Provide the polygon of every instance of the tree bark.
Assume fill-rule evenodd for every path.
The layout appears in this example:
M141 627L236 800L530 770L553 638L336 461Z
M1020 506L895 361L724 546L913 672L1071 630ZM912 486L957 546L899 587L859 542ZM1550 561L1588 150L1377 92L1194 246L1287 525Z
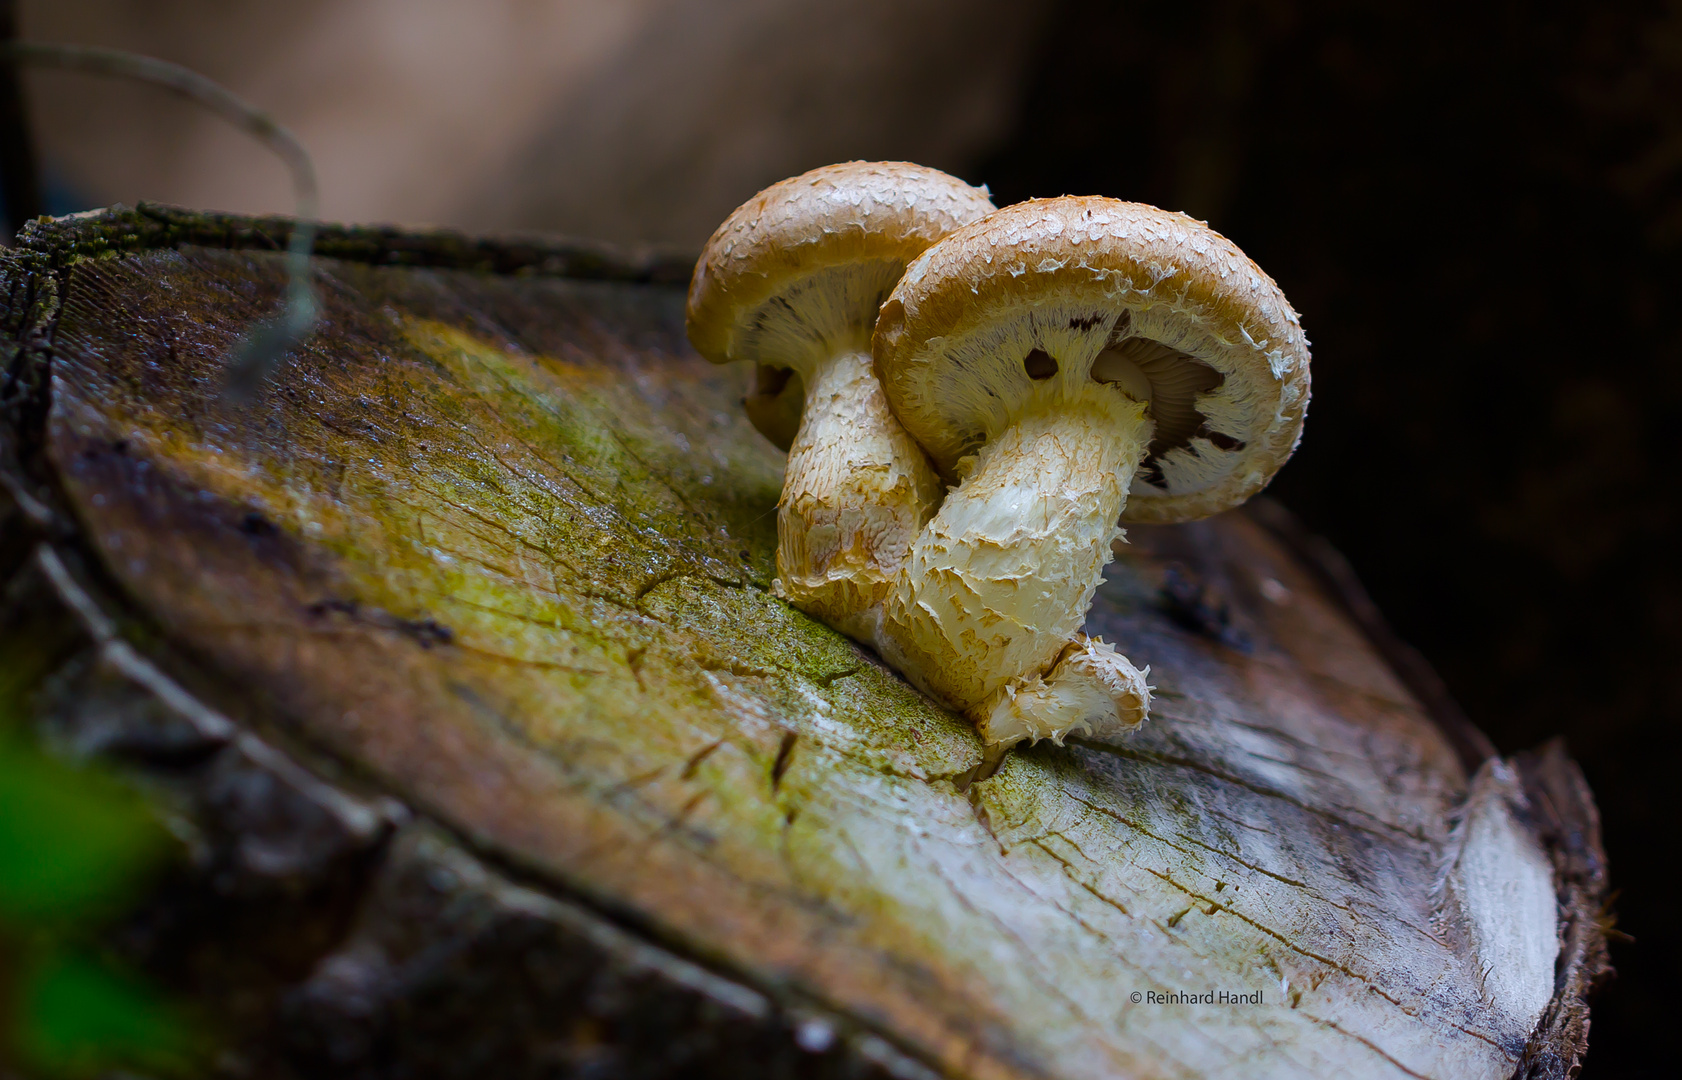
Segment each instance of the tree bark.
M191 857L119 935L126 948L225 1015L236 1065L254 1075L876 1075L901 1077L1566 1076L1585 1045L1588 987L1603 970L1604 865L1591 795L1558 744L1503 761L1384 630L1350 576L1271 504L1189 526L1132 529L1086 626L1153 671L1158 707L1134 738L1017 750L991 773L975 735L860 648L770 596L781 458L740 415L741 372L707 365L683 341L683 261L576 246L344 228L323 235L317 269L327 321L253 406L220 402L221 367L241 332L280 300L286 224L144 208L32 227L2 269L7 370L0 444L4 649L41 731L54 746L121 759L190 841Z

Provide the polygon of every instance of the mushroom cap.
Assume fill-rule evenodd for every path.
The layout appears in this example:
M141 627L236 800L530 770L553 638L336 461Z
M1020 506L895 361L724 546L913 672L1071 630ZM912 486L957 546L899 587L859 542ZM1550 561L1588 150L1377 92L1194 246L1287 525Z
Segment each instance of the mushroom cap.
M1122 521L1162 524L1204 517L1236 505L1262 488L1290 455L1300 437L1310 389L1308 344L1299 320L1276 283L1226 238L1186 215L1104 197L1062 197L1015 204L955 231L912 261L880 313L872 345L877 372L894 412L948 479L963 471L961 462L1031 407L1042 406L1102 375L1126 388L1149 386L1158 435L1132 484Z
M816 350L867 349L877 312L905 265L941 236L994 210L987 193L938 170L903 162L850 162L819 168L773 185L744 203L721 224L702 251L690 285L686 317L689 340L702 355L717 363L742 360L803 371Z

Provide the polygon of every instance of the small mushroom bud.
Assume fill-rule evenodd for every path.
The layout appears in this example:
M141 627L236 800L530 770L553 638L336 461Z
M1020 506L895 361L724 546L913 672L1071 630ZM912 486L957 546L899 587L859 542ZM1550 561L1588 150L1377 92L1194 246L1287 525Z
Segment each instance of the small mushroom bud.
M745 359L755 364L755 383L743 406L758 429L790 452L778 512L778 591L796 606L856 639L874 642L880 603L914 537L941 498L942 486L923 452L892 416L873 370L869 341L878 310L909 262L942 235L993 210L986 192L938 171L911 164L854 162L814 170L765 189L738 209L714 233L697 264L689 292L686 329L697 351L716 363Z
M892 409L945 476L961 480L916 539L885 603L881 635L893 660L916 684L971 716L991 743L1051 737L1094 726L1094 706L1113 686L1115 710L1102 726L1128 727L1149 709L1143 676L1112 650L1072 648L1123 521L1172 522L1206 516L1240 503L1267 483L1297 445L1309 394L1308 351L1297 316L1276 285L1228 240L1188 217L1113 199L1067 197L1016 204L954 232L913 261L881 312L873 342L877 371Z

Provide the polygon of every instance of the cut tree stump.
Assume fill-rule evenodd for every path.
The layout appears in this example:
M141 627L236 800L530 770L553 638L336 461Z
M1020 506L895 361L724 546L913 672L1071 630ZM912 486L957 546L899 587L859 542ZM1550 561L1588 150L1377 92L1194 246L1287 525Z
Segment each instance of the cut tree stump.
M1558 744L1502 761L1380 624L1345 571L1269 503L1189 526L1132 529L1087 624L1153 673L1154 718L1132 738L1016 750L989 776L976 735L860 648L770 595L781 456L749 427L737 406L745 373L701 361L683 340L684 262L586 247L354 229L327 230L316 265L327 320L254 404L231 407L217 397L230 346L281 297L287 224L144 207L33 225L4 263L5 417L0 453L5 665L48 744L121 762L188 842L189 858L112 940L171 983L214 1003L230 1034L224 1071L259 1076L420 1075L1048 1077L1565 1076L1585 1045L1588 985L1602 972L1604 865L1591 795Z

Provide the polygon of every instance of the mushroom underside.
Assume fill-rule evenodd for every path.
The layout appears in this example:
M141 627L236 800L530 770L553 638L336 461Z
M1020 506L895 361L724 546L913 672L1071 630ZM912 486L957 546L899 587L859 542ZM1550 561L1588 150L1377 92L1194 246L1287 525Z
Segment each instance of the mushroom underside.
M1211 429L1197 406L1197 396L1218 391L1225 379L1219 372L1184 352L1150 338L1129 337L1105 348L1092 365L1091 376L1095 381L1117 384L1134 396L1148 396L1155 432L1140 471L1140 479L1159 489L1167 486L1158 460L1170 451L1189 447L1194 438L1205 438L1220 450L1234 452L1244 448L1244 442ZM742 407L755 427L781 450L787 452L797 432L805 395L805 385L800 373L789 367L757 363ZM1031 379L1042 379L1057 373L1057 361L1042 349L1034 349L1024 360L1024 368Z
M1191 447L1193 438L1204 438L1222 451L1232 452L1244 449L1244 442L1212 429L1198 406L1198 396L1215 392L1225 381L1223 374L1185 352L1150 338L1134 336L1121 339L1107 346L1092 363L1091 376L1096 382L1126 382L1135 370L1143 377L1149 396L1149 414L1156 427L1144 461L1139 468L1140 479L1154 487L1166 489L1167 484L1159 462L1169 451Z
M846 350L869 351L869 341L878 310L905 269L902 259L890 258L824 267L789 281L754 306L743 309L737 318L731 357L791 369L809 378L820 359Z
M788 452L797 434L805 400L805 384L799 373L790 368L756 363L748 392L741 401L744 411L754 428L782 451Z
M1238 439L1212 429L1198 406L1198 396L1219 390L1225 380L1220 372L1185 352L1149 337L1127 336L1128 318L1122 317L1109 343L1092 362L1089 373L1091 380L1112 385L1137 400L1146 401L1155 430L1144 461L1139 468L1139 479L1159 489L1168 487L1159 460L1170 451L1190 447L1194 438L1204 438L1221 451L1239 451L1246 445ZM1060 370L1059 360L1038 346L1025 355L1022 368L1031 381L1041 381L1054 377Z

